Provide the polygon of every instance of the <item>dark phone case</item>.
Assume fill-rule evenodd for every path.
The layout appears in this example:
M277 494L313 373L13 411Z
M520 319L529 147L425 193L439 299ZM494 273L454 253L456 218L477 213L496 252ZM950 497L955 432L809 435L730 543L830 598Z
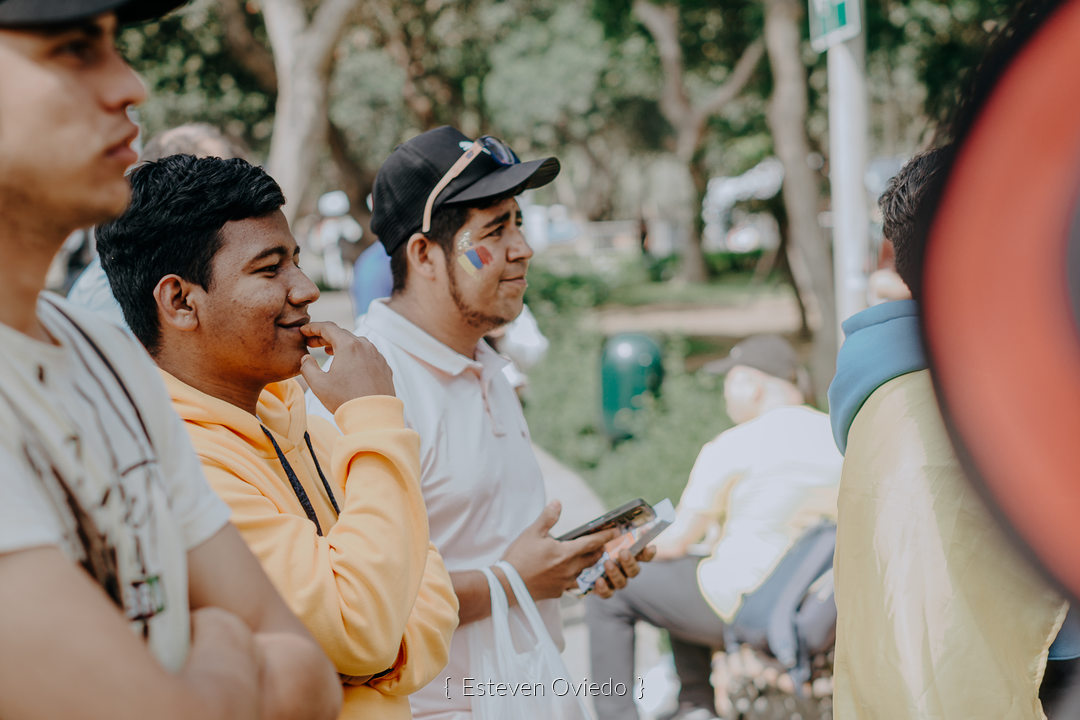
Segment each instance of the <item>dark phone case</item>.
M556 538L561 541L568 541L612 527L638 526L656 517L652 507L641 498L637 498L615 509Z

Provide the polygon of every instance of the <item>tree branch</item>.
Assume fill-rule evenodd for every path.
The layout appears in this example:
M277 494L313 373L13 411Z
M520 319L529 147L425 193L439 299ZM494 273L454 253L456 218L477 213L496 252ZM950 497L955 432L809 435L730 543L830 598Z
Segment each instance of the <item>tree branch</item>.
M241 4L241 0L218 0L217 5L218 14L224 26L225 47L231 58L253 76L261 91L268 93L277 93L277 75L272 52L254 36L247 23L246 13Z
M367 233L370 214L365 203L366 197L373 184L374 174L355 161L348 151L348 141L343 130L331 120L329 124L327 138L331 159L338 173L342 188L350 198L351 212L365 227Z
M421 128L432 127L434 115L434 102L420 87L423 70L422 63L416 62L410 49L410 40L404 19L392 9L379 2L368 2L365 9L374 15L374 23L381 29L383 50L401 69L406 76L400 92L405 106L412 112ZM420 52L429 48L425 40L419 48Z
M703 116L707 117L720 110L724 105L733 100L741 93L753 75L754 71L764 55L765 49L764 43L760 39L754 41L745 49L725 82L706 97L694 110Z
M359 0L323 0L319 4L305 33L306 39L310 41L320 56L320 63L328 62L338 42L344 33L348 16L359 5Z
M275 66L279 73L293 66L298 50L298 38L308 22L300 0L263 0L263 16L273 54Z
M678 13L676 8L669 6L660 7L647 0L633 0L632 11L653 38L659 54L664 78L660 105L663 115L674 126L679 126L691 108L684 86L683 75L683 58L678 36Z

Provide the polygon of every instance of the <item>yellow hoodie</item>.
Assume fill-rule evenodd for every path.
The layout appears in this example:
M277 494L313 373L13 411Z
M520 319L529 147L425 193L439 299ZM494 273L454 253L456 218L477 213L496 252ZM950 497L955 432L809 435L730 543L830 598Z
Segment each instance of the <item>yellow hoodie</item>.
M411 717L407 696L436 677L447 661L450 639L458 619L458 602L442 559L429 540L426 512L419 486L419 439L415 432L404 427L402 402L390 396L358 398L341 405L334 417L342 432L320 417L306 417L303 392L294 380L268 385L260 397L256 417L231 404L201 392L162 371L173 403L186 425L211 486L232 508L232 519L283 597L320 643L345 680L342 719L365 718L394 719ZM260 424L268 428L307 494L324 535L320 536L300 503L273 446ZM339 518L332 507L304 438L305 429L342 513Z

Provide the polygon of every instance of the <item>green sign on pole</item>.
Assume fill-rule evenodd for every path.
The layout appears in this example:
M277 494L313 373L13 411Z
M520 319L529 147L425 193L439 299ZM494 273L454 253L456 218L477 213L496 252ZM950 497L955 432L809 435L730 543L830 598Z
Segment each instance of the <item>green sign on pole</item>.
M824 52L833 46L858 36L861 31L861 0L809 0L810 39L812 48L817 52Z

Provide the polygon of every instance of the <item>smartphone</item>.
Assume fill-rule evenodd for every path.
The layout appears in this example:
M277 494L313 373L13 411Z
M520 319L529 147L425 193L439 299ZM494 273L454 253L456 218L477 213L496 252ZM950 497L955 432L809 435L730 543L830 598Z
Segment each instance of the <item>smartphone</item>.
M571 540L610 528L619 527L636 527L644 524L654 519L655 515L653 508L641 498L637 498L611 511L556 538L561 541Z

